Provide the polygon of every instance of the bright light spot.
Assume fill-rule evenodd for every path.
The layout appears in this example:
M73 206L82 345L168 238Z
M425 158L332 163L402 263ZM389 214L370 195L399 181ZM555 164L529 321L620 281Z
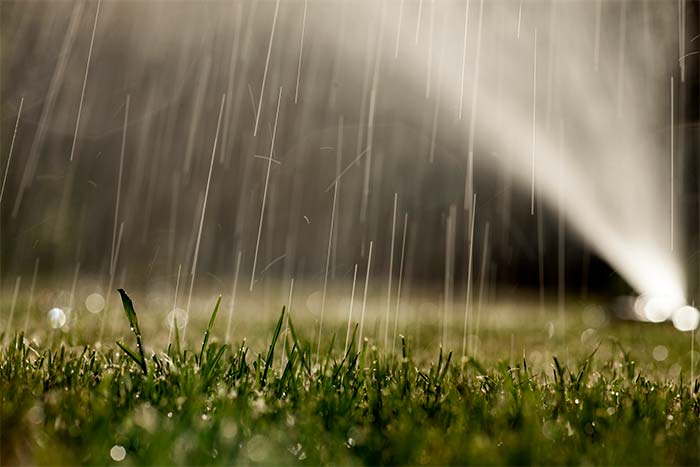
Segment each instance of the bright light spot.
M677 309L683 304L679 300L670 296L660 296L651 296L646 299L643 305L642 314L643 318L647 321L659 323L668 320L674 312Z
M665 346L661 345L656 345L652 352L653 359L660 362L665 360L668 356L668 350Z
M680 331L691 331L695 330L700 322L700 312L695 308L691 306L684 306L675 310L672 315L672 320L676 329Z
M110 450L110 457L115 461L119 462L125 459L126 455L126 451L124 447L120 445L114 445Z
M174 330L175 322L177 320L177 326L179 330L183 330L187 322L187 315L185 310L180 308L176 308L168 313L167 318L167 325L170 330Z
M105 299L98 293L93 293L87 296L85 301L85 305L89 312L94 313L98 313L102 311L105 306Z
M66 316L63 310L55 307L51 309L48 313L48 318L50 326L54 329L60 328L64 326L66 322Z
M645 295L639 295L634 302L633 309L632 309L636 318L641 321L647 321L645 314L645 308L649 298Z

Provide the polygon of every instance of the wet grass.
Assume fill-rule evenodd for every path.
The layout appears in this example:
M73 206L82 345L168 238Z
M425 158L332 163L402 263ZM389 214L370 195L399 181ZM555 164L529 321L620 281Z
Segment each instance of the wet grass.
M138 322L137 307L121 292L125 313L119 321L132 335L113 345L76 347L58 343L46 349L19 334L7 339L0 354L1 464L85 465L124 464L245 464L360 464L503 465L507 464L696 465L700 462L700 383L691 384L683 371L672 377L649 371L634 360L635 350L614 339L605 340L567 360L555 354L546 364L529 365L528 357L485 361L459 358L437 347L430 358L416 358L408 339L402 338L396 355L366 345L343 352L344 344L329 336L316 363L314 336L303 336L290 319L289 334L284 336L285 310L270 329L259 329L261 334L273 332L266 349L256 353L244 344L227 346L212 338L219 301L196 348L181 343L177 332L171 345L157 352L149 351Z

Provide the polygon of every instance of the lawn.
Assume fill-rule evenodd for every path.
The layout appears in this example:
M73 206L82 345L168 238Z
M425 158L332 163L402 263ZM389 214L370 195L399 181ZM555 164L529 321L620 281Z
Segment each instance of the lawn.
M468 357L462 358L460 318L444 323L425 321L420 327L402 322L394 348L384 348L381 331L367 324L360 349L355 325L346 351L346 324L331 318L318 355L315 328L278 310L244 326L248 339L231 345L222 343L226 317L216 311L208 313L201 326L191 325L186 342L177 331L158 349L149 342L150 326L139 327L139 303L122 296L125 311L112 314L117 339L95 345L76 328L66 332L32 331L32 336L2 335L0 370L2 465L207 464L359 464L502 465L506 464L687 465L700 463L700 383L691 383L691 334L676 332L671 326L615 321L584 306L567 315L563 329L560 315L531 312L518 323L496 319L483 321L478 340L470 338ZM438 343L446 325L450 327L444 350Z

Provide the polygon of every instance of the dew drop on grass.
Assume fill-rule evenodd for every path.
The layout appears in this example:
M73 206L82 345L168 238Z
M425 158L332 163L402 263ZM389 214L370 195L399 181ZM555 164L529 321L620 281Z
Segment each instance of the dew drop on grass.
M110 450L110 457L115 461L120 462L125 459L126 455L126 451L124 447L120 445L114 445Z
M48 318L50 326L54 329L60 328L64 326L66 322L66 316L64 311L60 308L54 307L48 313Z

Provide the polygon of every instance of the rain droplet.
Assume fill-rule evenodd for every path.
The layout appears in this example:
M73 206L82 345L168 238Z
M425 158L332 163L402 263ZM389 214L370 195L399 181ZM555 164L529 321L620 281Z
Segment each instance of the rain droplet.
M55 307L48 312L48 318L50 326L54 329L60 328L64 326L66 322L66 316L63 310L59 308Z

